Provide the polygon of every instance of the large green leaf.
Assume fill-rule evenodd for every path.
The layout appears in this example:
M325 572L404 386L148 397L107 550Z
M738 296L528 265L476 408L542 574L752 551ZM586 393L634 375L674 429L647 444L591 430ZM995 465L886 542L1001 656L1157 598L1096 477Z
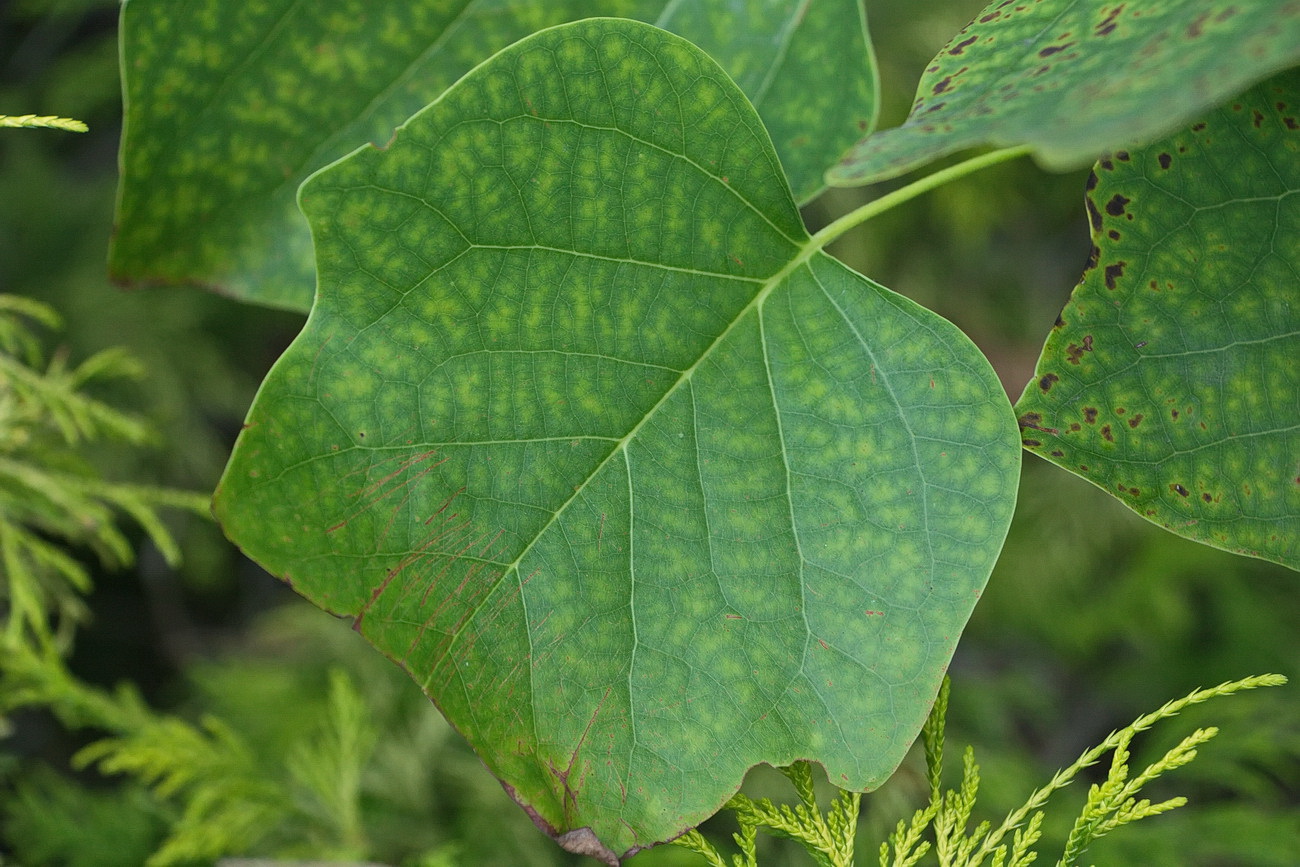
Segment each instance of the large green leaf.
M1225 549L1300 568L1300 70L1281 74L1215 111L1184 132L1140 150L1119 153L1098 165L1087 197L1095 247L1091 263L1045 346L1035 376L1017 405L1026 447L1112 493L1140 514L1181 535Z
M537 3L507 3L500 0L334 0L328 3L270 0L232 3L225 0L131 0L123 6L121 33L126 114L117 222L109 263L115 279L130 283L199 284L240 298L306 312L315 284L309 231L295 205L296 188L309 174L368 141L382 145L404 119L431 101L472 66L514 40L544 27L596 13L657 21L714 53L760 109L801 201L822 190L824 170L874 122L876 95L874 66L859 0L692 0L549 0Z
M896 176L957 151L977 145L1029 146L1041 163L1054 170L1086 166L1111 149L1144 143L1181 127L1192 118L1263 77L1300 60L1300 1L1235 3L1228 0L1125 0L1119 3L1090 0L996 0L940 52L923 74L912 110L903 126L871 135L855 145L827 175L833 185L855 185Z
M952 324L840 266L807 236L761 120L720 68L688 42L635 21L594 20L545 31L499 53L405 125L386 149L366 147L308 180L301 196L315 240L322 285L306 328L266 379L215 499L226 532L255 559L326 609L354 617L358 630L411 673L541 826L571 846L601 840L603 858L667 839L715 812L755 763L818 759L841 786L871 788L888 778L922 725L958 636L999 551L1015 499L1020 447L1013 413L985 359Z

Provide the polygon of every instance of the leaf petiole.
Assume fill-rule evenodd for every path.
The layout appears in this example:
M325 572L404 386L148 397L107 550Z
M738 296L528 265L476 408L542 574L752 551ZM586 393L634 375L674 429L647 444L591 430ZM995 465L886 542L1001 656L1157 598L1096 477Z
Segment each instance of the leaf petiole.
M1030 153L1032 149L1028 146L1018 146L988 152L935 172L870 202L833 221L812 236L812 247L822 249L850 229L891 209L935 188L980 170Z

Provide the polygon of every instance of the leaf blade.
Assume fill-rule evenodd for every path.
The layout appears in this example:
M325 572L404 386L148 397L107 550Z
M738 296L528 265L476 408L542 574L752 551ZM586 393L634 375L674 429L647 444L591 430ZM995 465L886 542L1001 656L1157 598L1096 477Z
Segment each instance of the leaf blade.
M1300 379L1293 361L1300 349L1294 275L1300 268L1300 217L1294 204L1300 184L1296 156L1300 149L1300 74L1293 70L1273 78L1209 114L1178 135L1099 164L1087 198L1095 245L1093 261L1044 347L1035 375L1017 404L1027 448L1102 487L1144 517L1180 535L1231 551L1300 568L1300 469L1293 463L1300 439Z
M750 0L739 13L720 3L675 4L659 0L603 0L593 3L511 4L506 12L485 0L351 0L326 6L274 0L236 6L210 1L179 17L166 0L129 0L121 20L125 111L123 167L109 269L120 283L198 285L254 302L306 312L311 306L314 277L309 233L296 207L296 187L313 172L367 141L382 145L395 128L484 58L534 30L598 13L647 20L656 18L718 50L765 100L801 198L810 198L823 188L822 172L875 116L875 77L865 22L855 0ZM863 66L863 75L844 76L841 56L815 54L816 41L826 35ZM860 26L844 27L847 15Z
M507 49L410 122L384 152L366 148L312 178L303 192L322 271L322 293L305 330L265 383L217 495L216 508L230 537L320 606L353 616L366 638L406 667L540 825L558 839L585 828L617 855L669 838L718 809L756 761L788 762L812 752L843 785L873 787L890 774L919 729L956 640L995 559L1013 506L1019 453L1009 408L988 363L952 325L835 263L811 245L762 125L739 91L699 49L656 29L626 21L598 20L546 31ZM636 110L649 91L663 115Z
M829 184L848 187L892 178L962 149L983 145L999 147L1030 146L1039 162L1054 171L1086 166L1108 151L1134 146L1168 134L1208 108L1261 79L1300 60L1300 3L1248 4L1178 0L1098 4L1061 0L1018 5L995 0L938 54L922 76L913 108L902 126L862 138L827 175Z

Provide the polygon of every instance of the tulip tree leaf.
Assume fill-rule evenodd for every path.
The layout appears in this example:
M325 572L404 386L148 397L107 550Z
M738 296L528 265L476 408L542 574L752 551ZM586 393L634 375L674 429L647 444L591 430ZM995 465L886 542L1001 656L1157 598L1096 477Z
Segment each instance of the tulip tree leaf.
M1115 495L1141 515L1178 534L1220 548L1300 568L1300 256L1300 72L1293 70L1270 80L1216 110L1181 133L1137 151L1119 153L1098 165L1087 198L1095 248L1092 262L1044 347L1035 376L1017 405L1026 447Z
M1036 0L1002 0L992 3L936 56L922 77L912 109L904 125L863 138L827 175L834 185L861 184L897 176L943 156L978 145L1029 146L1043 166L1058 170L1086 166L1114 148L1141 144L1172 132L1194 117L1264 77L1300 61L1300 1L1244 3L1227 0Z
M717 64L683 39L635 21L596 19L543 31L501 52L408 122L385 149L365 147L306 181L301 197L317 249L321 288L306 328L265 380L220 486L215 507L228 535L250 555L325 609L354 618L358 630L414 677L540 826L572 848L589 847L607 860L675 836L718 810L755 763L816 759L839 786L874 788L892 773L923 723L955 644L999 551L1015 500L1020 451L1014 416L987 361L953 325L830 260L807 235L760 118Z
M494 51L538 29L595 13L657 22L713 50L757 106L769 127L799 199L809 199L824 187L823 172L875 120L876 76L860 0L771 0L671 2L664 0L565 0L505 4L488 0L335 0L331 2L198 0L178 15L173 0L128 0L121 16L125 125L116 231L110 254L110 270L120 283L198 284L242 299L305 312L310 308L315 281L309 232L296 206L296 188L309 174L368 141L383 145L395 127Z

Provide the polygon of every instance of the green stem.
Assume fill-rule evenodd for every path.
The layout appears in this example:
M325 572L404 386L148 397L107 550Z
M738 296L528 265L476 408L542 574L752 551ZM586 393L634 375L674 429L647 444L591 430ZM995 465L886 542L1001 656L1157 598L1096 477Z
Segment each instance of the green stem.
M990 166L1028 154L1031 149L1026 145L989 152L935 172L870 202L837 219L812 236L812 243L815 249L822 249L850 229L892 208L944 184Z

